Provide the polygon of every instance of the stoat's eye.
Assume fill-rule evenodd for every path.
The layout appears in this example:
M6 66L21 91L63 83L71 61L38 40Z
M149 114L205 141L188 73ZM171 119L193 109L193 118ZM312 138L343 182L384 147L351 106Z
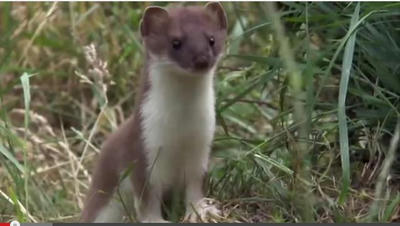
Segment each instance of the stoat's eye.
M172 42L172 47L177 50L180 49L180 48L182 44L180 40L178 39L174 39Z
M215 40L213 36L210 36L209 41L210 46L214 46L215 42Z

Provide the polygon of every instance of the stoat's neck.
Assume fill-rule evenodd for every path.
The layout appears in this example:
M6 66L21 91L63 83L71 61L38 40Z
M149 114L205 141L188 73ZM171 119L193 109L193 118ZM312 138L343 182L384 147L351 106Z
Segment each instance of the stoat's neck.
M155 64L153 65L149 65L148 73L150 86L149 89L148 97L151 96L159 98L165 101L165 104L175 103L176 104L188 104L191 102L195 102L199 101L205 104L210 104L214 105L213 83L213 79L215 70L213 69L203 74L190 74L186 72L172 68L167 65L159 65Z

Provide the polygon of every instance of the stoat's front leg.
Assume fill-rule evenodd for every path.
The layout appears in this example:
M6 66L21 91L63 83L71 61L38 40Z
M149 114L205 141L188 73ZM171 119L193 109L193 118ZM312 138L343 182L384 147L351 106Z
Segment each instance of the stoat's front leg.
M138 210L139 214L139 218L140 222L145 223L169 223L169 221L164 220L162 216L161 208L162 198L162 192L163 194L162 187L159 185L151 185L150 189L148 189L148 193L145 200L140 200L140 210Z
M216 207L215 201L209 198L205 198L202 190L203 186L203 181L204 173L200 173L197 175L192 175L186 179L186 213L184 219L184 221L193 223L198 222L212 222L212 218L213 219L221 218L221 212L217 206Z

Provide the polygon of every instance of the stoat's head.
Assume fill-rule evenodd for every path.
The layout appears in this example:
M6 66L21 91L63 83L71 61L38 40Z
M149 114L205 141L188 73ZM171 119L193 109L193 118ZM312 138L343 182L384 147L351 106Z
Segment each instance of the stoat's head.
M225 40L227 33L227 21L225 12L221 4L216 2L212 2L203 6L197 6L173 8L168 11L159 7L148 7L145 11L140 26L140 30L146 50L152 62L167 66L176 70L194 74L206 72L213 68L222 54Z

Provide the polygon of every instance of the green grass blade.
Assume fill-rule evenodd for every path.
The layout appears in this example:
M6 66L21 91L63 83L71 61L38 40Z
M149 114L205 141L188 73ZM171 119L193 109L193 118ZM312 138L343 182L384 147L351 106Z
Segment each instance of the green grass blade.
M382 164L382 168L380 173L378 177L377 183L375 187L375 198L370 208L368 218L368 222L372 222L379 221L379 213L384 211L385 204L384 191L387 186L386 184L390 175L390 171L394 161L396 157L396 153L398 149L400 138L400 118L397 121L395 132L391 140L390 146L387 155ZM390 208L390 204L385 215L387 215L391 207Z
M5 147L0 144L0 153L4 155L6 159L7 159L22 173L24 172L24 168L12 154L12 153L8 151Z
M390 201L388 207L385 209L382 221L386 222L390 222L391 218L395 212L396 208L398 208L400 205L400 193L398 193L395 198Z
M241 32L243 33L238 34L233 37L231 37L231 41L236 41L238 39L242 38L243 36L250 35L259 30L260 29L264 28L272 24L269 22L265 22L260 24L259 24L252 27L244 31Z
M268 72L260 76L261 78L250 85L245 90L238 94L237 95L222 106L217 109L217 113L220 114L232 105L236 103L239 99L243 97L254 89L258 86L263 84L272 78L275 74L270 71L268 71Z
M30 106L31 99L30 90L30 77L35 76L32 74L24 73L20 78L23 90L24 103L25 109L25 117L24 121L25 131L25 142L27 137L28 131L29 120ZM29 200L28 188L29 174L29 169L27 166L27 152L25 148L24 149L24 178L25 199L25 207L29 210L28 206Z
M341 193L339 199L339 203L343 203L346 199L350 184L350 168L349 149L348 132L346 116L346 104L345 104L348 86L353 59L356 37L356 30L349 38L344 51L344 55L343 59L341 77L339 90L338 111L339 134L340 138L340 147L342 170L342 186ZM355 26L359 19L360 3L358 3L356 7L352 17L350 27L350 31Z
M324 73L323 73L321 82L319 87L316 93L316 97L315 100L317 100L320 95L322 91L323 87L325 87L325 83L327 82L328 76L336 61L345 44L348 40L362 23L372 15L378 11L371 11L366 15L361 18L355 25L350 27L350 30L349 30L341 41L333 56L329 62L327 69L325 69ZM313 106L315 103L314 101Z
M258 158L277 168L283 172L291 176L293 175L293 171L289 168L284 165L276 160L267 156L268 155L263 155L259 154L255 153L257 154L254 154L254 157Z
M29 81L30 77L35 76L33 75L29 75L28 73L24 73L20 78L23 90L24 103L25 109L25 122L24 120L25 129L27 129L29 122L29 114L31 98L30 93L30 83Z

